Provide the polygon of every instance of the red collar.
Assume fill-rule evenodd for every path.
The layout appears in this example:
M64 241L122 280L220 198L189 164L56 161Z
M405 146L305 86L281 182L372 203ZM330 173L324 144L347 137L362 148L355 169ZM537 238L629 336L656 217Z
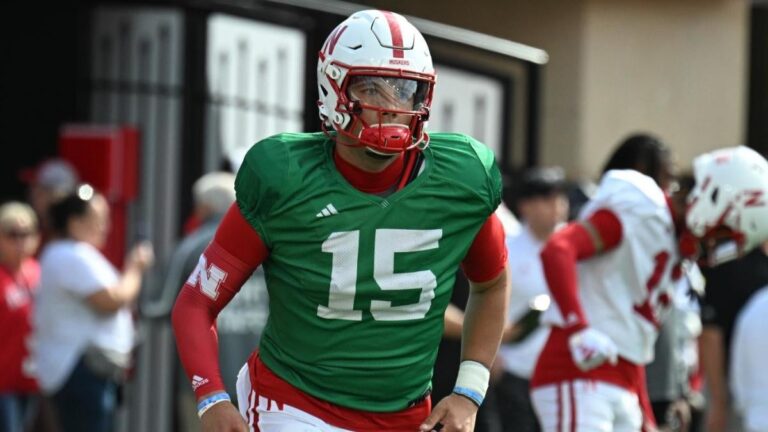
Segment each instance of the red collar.
M338 170L347 181L354 187L362 192L375 194L384 192L393 187L397 182L401 176L404 163L404 158L402 154L382 172L376 173L367 172L357 167L340 157L338 152L334 151L334 161Z

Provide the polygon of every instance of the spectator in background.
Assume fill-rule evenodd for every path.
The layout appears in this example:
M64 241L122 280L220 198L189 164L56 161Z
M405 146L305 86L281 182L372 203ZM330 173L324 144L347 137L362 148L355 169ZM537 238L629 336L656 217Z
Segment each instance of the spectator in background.
M0 431L9 432L22 432L29 423L33 396L38 392L38 388L29 351L33 302L33 295L39 283L40 269L34 255L39 243L38 221L33 209L26 204L18 202L10 202L0 206Z
M34 170L23 173L22 177L28 184L28 199L38 218L42 236L41 248L52 235L48 210L52 204L73 192L79 181L78 173L70 163L62 159L55 158L44 161Z
M198 206L197 196L193 196L194 205L195 207L192 212L183 223L182 230L185 237L197 230L206 221L202 218L206 217L206 212L205 208L213 205L212 201L210 204L204 204L202 200ZM224 174L232 174L234 177L233 162L228 158L224 158L220 164L220 169L210 174L218 175L220 177ZM205 181L211 182L211 176ZM197 207L203 207L202 211L197 209ZM229 195L225 192L225 196ZM198 181L202 180L202 176L199 180ZM202 186L196 186L199 188Z
M194 182L192 190L193 200L193 212L192 217L199 222L195 229L191 230L174 251L169 266L173 271L166 274L166 284L174 284L173 291L177 292L180 285L196 266L201 253L210 241L222 217L235 200L234 183L235 175L227 172L213 172L204 175Z
M144 271L153 263L153 253L150 244L139 244L129 252L122 274L118 272L99 250L104 246L109 228L109 207L105 198L88 185L82 185L50 208L51 227L56 236L44 249L41 256L41 282L35 310L36 357L38 368L38 380L44 393L52 397L63 432L93 432L110 431L117 398L118 383L124 376L134 344L134 330L130 306L139 293Z
M765 333L766 327L765 321L768 316L768 283L751 297L737 317L733 333L731 349L730 385L733 395L735 411L740 413L745 432L759 432L768 430L768 374L765 369L766 361L768 357L768 338ZM768 254L768 242L762 245L763 252Z
M739 424L732 405L728 386L733 330L738 315L753 295L761 288L768 284L768 256L763 248L757 248L742 257L715 267L701 267L706 281L706 288L702 303L701 318L704 325L700 343L702 365L707 395L706 431L711 432L724 432L733 430Z
M530 400L529 383L535 364L549 333L548 327L539 326L539 315L549 304L549 292L541 267L539 254L544 243L557 228L566 222L568 214L568 201L565 193L566 183L563 171L560 167L531 168L522 174L516 205L523 224L521 229L516 232L505 232L512 289L508 314L509 326L493 368L503 371L493 385L494 401L503 431L536 431L540 429Z
M171 300L161 302L170 306L178 293L179 289L198 264L199 258L212 239L222 218L231 205L235 202L235 175L229 172L211 172L200 177L193 185L192 192L194 205L193 218L201 223L197 229L186 235L175 249L171 257L163 283L163 297L167 296ZM237 296L219 316L218 323L218 331L222 376L227 391L235 393L235 383L237 372L248 356L252 347L258 343L259 337L267 318L268 302L261 268L258 268L240 291L249 294ZM181 368L178 368L181 387L175 391L181 396L177 404L182 414L180 420L183 430L191 430L200 427L197 419L195 397ZM238 321L238 331L232 331L230 323L233 319Z

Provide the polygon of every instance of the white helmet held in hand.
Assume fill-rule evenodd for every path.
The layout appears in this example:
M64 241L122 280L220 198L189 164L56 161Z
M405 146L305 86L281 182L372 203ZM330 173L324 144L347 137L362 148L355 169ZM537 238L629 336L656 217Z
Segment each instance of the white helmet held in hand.
M318 107L324 131L334 130L344 138L344 144L367 147L375 151L387 154L395 153L428 143L428 137L424 130L428 118L435 80L435 75L428 46L420 32L401 15L387 11L366 10L355 13L336 27L326 40L319 54L317 73L319 98ZM364 110L369 112L367 117L362 115ZM392 120L396 115L401 121Z
M698 156L693 162L695 186L688 196L688 209L686 215L686 223L692 234L703 241L711 250L723 240L730 240L730 251L721 253L717 256L710 256L710 263L715 264L743 255L762 243L768 240L768 162L758 152L744 146L721 149Z

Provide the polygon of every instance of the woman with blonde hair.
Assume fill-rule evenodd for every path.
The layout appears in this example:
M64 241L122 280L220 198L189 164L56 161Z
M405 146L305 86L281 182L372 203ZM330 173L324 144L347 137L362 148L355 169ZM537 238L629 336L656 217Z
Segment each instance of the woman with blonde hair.
M38 221L33 209L29 206L20 202L9 202L0 206L0 372L0 431L21 432L29 419L29 410L32 398L39 390L33 374L30 358L29 346L34 292L39 282L40 270L34 255L39 243Z

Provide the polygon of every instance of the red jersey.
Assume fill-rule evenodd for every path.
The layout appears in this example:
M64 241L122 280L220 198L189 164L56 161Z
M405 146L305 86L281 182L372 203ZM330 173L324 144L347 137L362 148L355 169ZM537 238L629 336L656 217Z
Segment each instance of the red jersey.
M4 267L0 266L0 342L0 386L0 393L30 393L38 391L37 383L32 373L31 361L28 340L31 335L32 323L33 294L39 283L40 277L40 269L36 260L29 258L22 265L19 271L15 273Z

